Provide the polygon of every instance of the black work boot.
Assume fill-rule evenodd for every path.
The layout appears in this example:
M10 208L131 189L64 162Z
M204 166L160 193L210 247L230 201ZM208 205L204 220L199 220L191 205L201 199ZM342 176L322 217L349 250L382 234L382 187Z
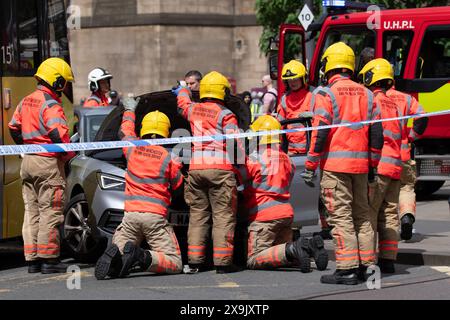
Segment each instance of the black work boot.
M118 276L121 269L122 265L121 255L118 246L113 244L107 248L104 253L99 259L96 264L95 269L95 276L97 280L103 280L108 276L114 278Z
M133 241L128 241L124 247L122 259L122 269L120 270L119 277L124 277L128 275L131 268L137 263L139 264L142 270L146 270L150 267L152 260L151 253L141 248L132 242Z
M69 266L69 265L66 264L61 262L58 258L53 258L49 259L43 259L41 267L41 272L42 274L61 273L66 273Z
M184 268L183 272L187 274L195 274L201 272L209 271L210 269L203 263L197 264L193 264L191 263L184 267Z
M395 270L394 261L392 260L380 258L379 257L377 265L379 266L381 272L383 273L387 273L391 274L395 273Z
M243 270L239 267L233 264L225 266L216 266L216 272L217 274L221 274L232 273L241 271Z
M303 273L307 273L311 271L311 263L308 251L309 249L309 240L305 237L301 237L294 241L286 244L286 248L285 250L287 259L292 262L294 260L298 262L300 267L300 271Z
M34 261L29 261L27 262L28 266L28 273L39 273L41 272L41 268L42 262L41 260L32 260Z
M337 284L354 285L358 284L358 270L359 269L355 268L353 269L345 270L335 269L337 270L333 274L327 275L323 275L320 280L321 283L330 284Z
M412 237L413 223L414 225L415 220L414 216L412 214L406 213L401 219L401 231L400 235L402 240L410 240Z
M325 248L324 247L324 242L322 238L318 235L316 235L312 237L314 238L309 239L309 248L308 250L309 256L313 258L316 264L317 269L321 271L326 269L328 264L328 254Z
M331 228L324 228L319 232L314 232L313 235L314 236L318 235L321 236L322 239L327 240L332 240L333 238L331 232Z

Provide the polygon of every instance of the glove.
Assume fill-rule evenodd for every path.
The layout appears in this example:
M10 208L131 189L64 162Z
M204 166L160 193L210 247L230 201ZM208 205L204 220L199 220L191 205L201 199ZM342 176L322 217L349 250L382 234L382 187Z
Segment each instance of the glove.
M172 88L171 92L176 96L178 96L180 91L184 88L188 89L189 93L190 96L191 94L189 87L187 87L186 82L182 81L178 81L178 85L177 86Z
M377 168L371 167L369 169L368 175L368 179L369 183L371 183L375 182L377 175Z
M126 111L136 112L135 111L137 106L140 100L140 97L139 97L135 100L136 99L129 97L127 97L122 100L122 104L124 107Z
M315 187L315 183L314 182L316 177L315 172L314 170L306 169L300 174L306 184L310 187L314 188Z

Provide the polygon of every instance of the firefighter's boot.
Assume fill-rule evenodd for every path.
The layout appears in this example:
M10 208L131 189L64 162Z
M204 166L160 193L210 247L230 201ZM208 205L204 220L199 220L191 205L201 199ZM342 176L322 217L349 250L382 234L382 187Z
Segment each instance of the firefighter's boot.
M309 239L309 245L308 252L309 256L313 258L315 262L316 266L318 270L322 271L326 269L328 264L328 254L325 248L324 247L324 242L320 235L316 235L312 237L314 238Z
M216 272L217 274L221 274L232 273L242 271L242 268L239 267L233 264L232 265L224 266L216 266Z
M28 264L28 273L37 273L41 272L42 261L40 260L36 260L32 261L29 261Z
M309 249L309 243L308 239L304 237L301 237L296 240L292 242L286 244L286 248L285 250L287 259L291 262L296 260L299 264L301 273L307 273L311 271L311 263L308 251Z
M124 277L128 275L130 270L134 265L139 264L142 270L148 270L152 262L152 258L150 252L143 249L136 245L132 242L128 241L124 247L122 259L122 269L120 270L119 277Z
M314 236L318 235L322 237L322 239L327 240L332 240L333 238L331 232L331 228L324 228L319 232L314 232L313 235Z
M415 220L414 216L412 214L406 213L401 219L401 231L400 235L402 240L410 240L412 237L413 223L414 225Z
M392 260L380 258L378 260L378 264L377 264L379 267L381 272L383 273L387 273L391 274L395 273L395 268L394 261Z
M354 269L344 270L336 269L335 273L333 274L327 275L323 275L320 280L321 283L330 284L337 284L354 285L358 284L358 269L356 268Z
M118 277L120 271L122 267L122 261L120 252L118 246L113 244L107 248L104 253L99 259L96 264L95 269L95 276L97 280L102 280L108 277L114 278Z
M66 273L69 266L68 264L62 263L59 259L55 258L50 258L52 259L43 259L43 261L41 267L41 272L42 274L61 273Z

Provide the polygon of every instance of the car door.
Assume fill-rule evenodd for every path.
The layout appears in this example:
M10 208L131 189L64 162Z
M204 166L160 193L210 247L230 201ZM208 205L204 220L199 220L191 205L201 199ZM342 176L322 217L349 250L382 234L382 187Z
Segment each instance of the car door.
M297 227L304 226L317 225L318 221L318 214L320 190L320 177L316 177L316 182L313 188L305 184L300 174L304 171L307 154L291 154L290 156L296 168L290 189L291 198L290 202L294 210L294 225ZM297 119L290 119L286 121L281 121L282 125L289 123L291 124L296 123L301 123L307 127L311 127L311 118L299 118ZM287 151L287 144L286 137L283 135L283 149ZM311 136L309 131L307 134L307 151L309 148Z

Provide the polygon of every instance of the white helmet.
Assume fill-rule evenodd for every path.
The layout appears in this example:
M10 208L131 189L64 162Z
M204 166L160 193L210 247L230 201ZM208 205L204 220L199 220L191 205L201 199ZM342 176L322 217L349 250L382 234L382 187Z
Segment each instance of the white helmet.
M99 88L98 81L104 79L112 79L113 77L108 71L102 68L99 67L94 69L89 73L88 78L88 86L90 91L95 92L99 90Z

